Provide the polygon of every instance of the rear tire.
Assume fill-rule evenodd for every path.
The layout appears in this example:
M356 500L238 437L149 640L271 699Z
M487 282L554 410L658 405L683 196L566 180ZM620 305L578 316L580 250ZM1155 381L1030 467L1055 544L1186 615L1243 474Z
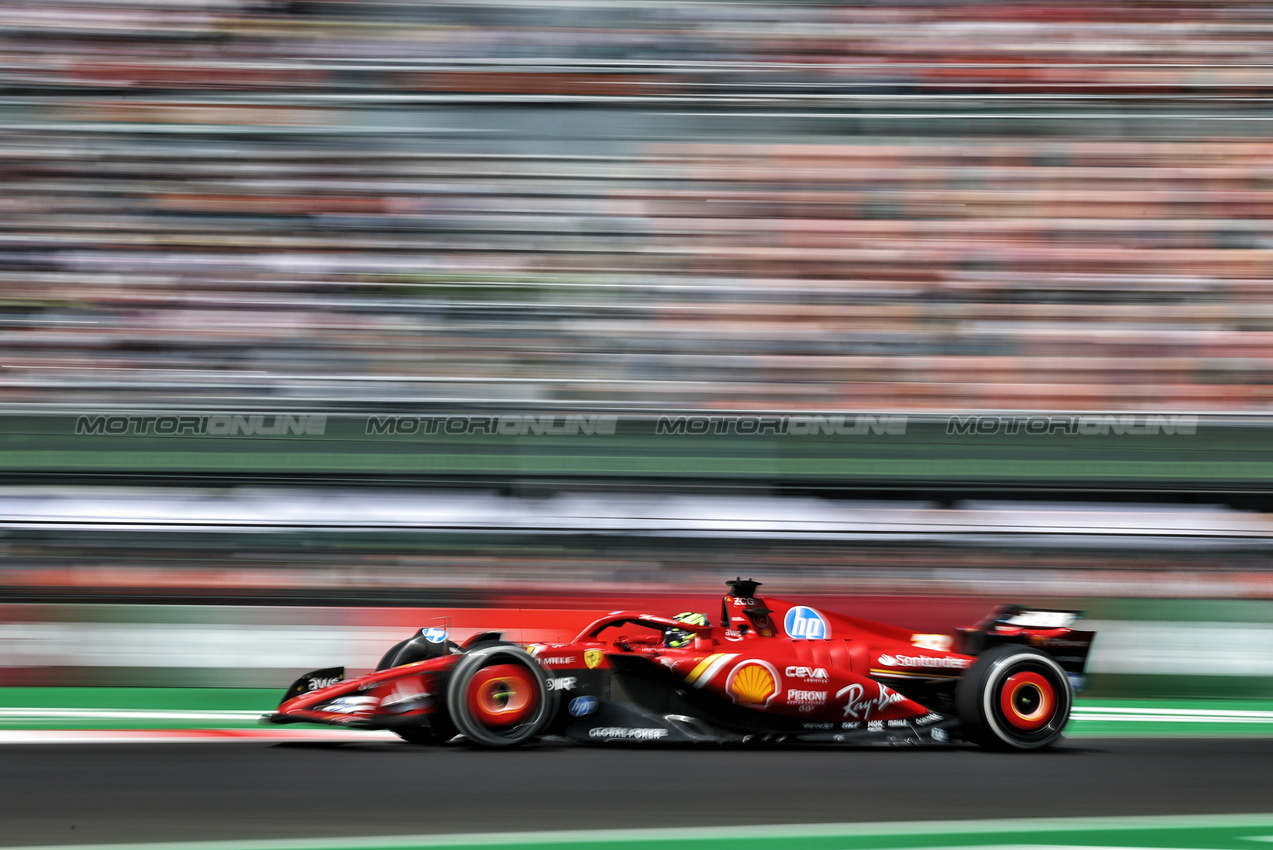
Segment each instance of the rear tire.
M448 713L457 730L473 743L485 747L508 747L521 745L532 739L549 721L555 708L555 694L549 690L546 674L528 653L514 645L490 645L466 652L453 671L447 692Z
M1067 674L1054 659L1039 650L1017 645L997 646L980 655L959 681L956 688L956 707L966 737L985 748L999 750L1028 750L1046 748L1059 740L1069 717L1074 699Z

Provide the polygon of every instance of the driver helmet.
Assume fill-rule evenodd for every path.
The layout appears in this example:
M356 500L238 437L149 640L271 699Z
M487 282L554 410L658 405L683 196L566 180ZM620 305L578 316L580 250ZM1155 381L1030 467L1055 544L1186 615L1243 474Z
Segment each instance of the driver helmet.
M688 644L693 639L693 632L677 629L670 629L666 632L664 643L668 648L679 648ZM707 615L695 612L683 612L675 615L673 619L690 624L703 626L711 625Z

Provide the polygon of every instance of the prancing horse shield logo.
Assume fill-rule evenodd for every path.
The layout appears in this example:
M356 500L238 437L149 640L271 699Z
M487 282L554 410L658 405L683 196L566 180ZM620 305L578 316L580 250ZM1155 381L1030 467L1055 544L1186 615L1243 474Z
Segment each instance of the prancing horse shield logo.
M604 654L602 650L586 650L584 653L584 660L586 665L589 669L593 669L599 666L602 662L604 658Z

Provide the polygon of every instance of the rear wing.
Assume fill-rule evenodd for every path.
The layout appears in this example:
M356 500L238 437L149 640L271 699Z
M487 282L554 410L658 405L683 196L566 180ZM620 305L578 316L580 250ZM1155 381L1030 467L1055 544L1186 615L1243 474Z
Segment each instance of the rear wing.
M1077 630L1072 627L1086 612L1075 610L1031 608L1019 605L1007 605L997 608L975 626L960 629L961 645L960 652L967 655L979 655L991 647L1007 643L1022 644L1036 648L1050 655L1066 672L1076 690L1082 689L1086 666L1096 632Z

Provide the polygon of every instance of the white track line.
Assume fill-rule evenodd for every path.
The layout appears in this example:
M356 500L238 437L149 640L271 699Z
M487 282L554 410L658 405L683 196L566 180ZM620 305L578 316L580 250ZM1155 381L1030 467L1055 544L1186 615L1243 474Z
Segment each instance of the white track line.
M67 708L9 708L0 708L0 727L18 722L61 721L164 721L188 723L196 728L174 729L0 729L0 744L96 743L200 743L245 741L268 742L306 741L317 742L371 742L400 740L393 732L302 726L240 726L236 728L218 728L212 724L225 723L246 724L259 718L263 712L252 710L196 711L164 710ZM1094 707L1074 708L1073 719L1082 722L1110 722L1124 724L1190 723L1205 726L1226 726L1233 727L1273 724L1273 711L1205 709Z
M174 730L0 730L0 745L13 744L112 744L179 743L269 742L401 742L392 732L379 731L315 728L289 728L259 729L242 729Z
M946 846L951 836L969 835L979 839L973 846L991 846L998 850L1008 847L1056 847L1052 845L995 844L981 840L990 835L1017 832L1065 832L1099 830L1115 831L1172 828L1244 828L1262 832L1273 826L1273 814L1239 815L1154 816L943 821L888 823L823 823L741 826L693 827L528 832L350 836L339 838L238 840L15 847L7 850L351 850L355 848L415 848L490 845L512 847L548 846L553 847L611 842L661 844L684 846L697 840L768 839L781 847L782 840L792 838L891 836L937 837L939 846ZM1090 845L1066 845L1072 850ZM1253 840L1267 840L1262 836L1252 836ZM970 845L955 845L964 850Z
M1084 721L1125 722L1179 722L1205 724L1247 723L1273 723L1273 711L1204 709L1092 707L1076 706L1072 713L1072 719Z
M208 720L224 722L235 721L255 721L267 710L207 710L147 709L79 708L43 707L0 707L0 721L8 719L44 719L48 718L154 720Z

